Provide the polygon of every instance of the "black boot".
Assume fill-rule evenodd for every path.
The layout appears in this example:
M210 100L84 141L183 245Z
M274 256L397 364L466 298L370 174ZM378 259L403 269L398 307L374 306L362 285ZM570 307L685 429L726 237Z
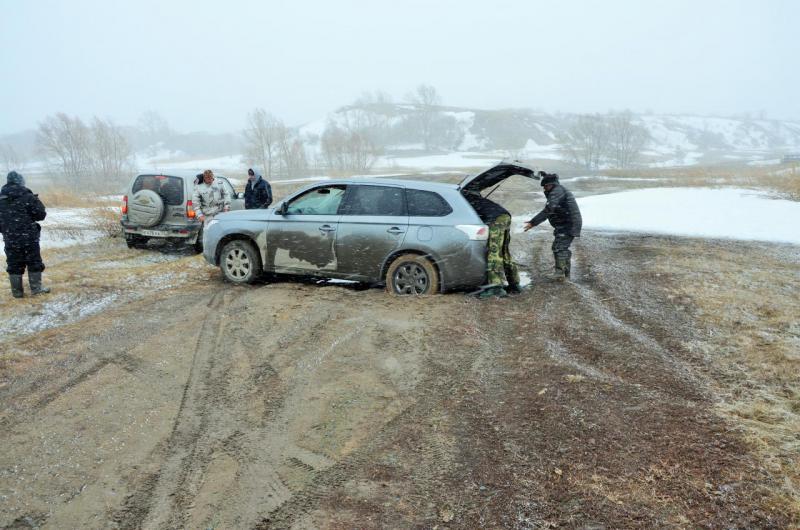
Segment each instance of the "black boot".
M42 287L42 272L29 272L28 273L31 292L33 295L44 294L51 292L49 288Z
M569 277L569 262L563 258L557 258L555 265L555 271L554 278L556 281L563 282Z
M22 298L24 295L23 279L21 274L9 274L9 278L11 286L12 294L13 298Z

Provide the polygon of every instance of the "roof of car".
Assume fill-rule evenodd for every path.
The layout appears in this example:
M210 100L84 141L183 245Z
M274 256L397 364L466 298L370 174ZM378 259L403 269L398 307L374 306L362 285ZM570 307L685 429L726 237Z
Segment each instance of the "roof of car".
M409 187L417 189L428 190L432 191L446 189L455 189L459 188L456 184L428 181L404 179L397 179L377 177L371 178L334 179L316 182L315 184L323 185L340 184L384 185L392 185Z

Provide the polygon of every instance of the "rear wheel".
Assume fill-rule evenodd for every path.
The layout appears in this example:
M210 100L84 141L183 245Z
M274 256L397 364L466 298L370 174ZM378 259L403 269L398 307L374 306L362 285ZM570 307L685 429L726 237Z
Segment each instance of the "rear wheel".
M386 274L386 285L389 292L396 295L415 295L434 294L439 291L439 283L437 274L433 263L426 257L414 254L405 254L396 258L389 267Z
M260 257L258 253L251 243L241 240L235 240L229 242L224 246L220 255L220 267L225 278L229 282L237 284L252 283L260 276L262 270L261 267Z
M143 248L147 242L147 238L134 234L126 234L125 238L128 248Z

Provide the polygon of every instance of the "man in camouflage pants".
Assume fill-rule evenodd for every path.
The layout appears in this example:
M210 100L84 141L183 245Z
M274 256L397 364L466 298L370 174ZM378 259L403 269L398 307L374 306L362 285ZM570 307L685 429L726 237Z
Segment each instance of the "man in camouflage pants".
M520 281L518 269L511 256L509 248L510 238L511 214L499 205L477 193L468 193L466 198L476 211L483 222L489 226L487 265L487 285L483 286L478 295L482 298L493 296L505 296L509 293L520 293ZM504 276L508 286L506 290L503 280Z

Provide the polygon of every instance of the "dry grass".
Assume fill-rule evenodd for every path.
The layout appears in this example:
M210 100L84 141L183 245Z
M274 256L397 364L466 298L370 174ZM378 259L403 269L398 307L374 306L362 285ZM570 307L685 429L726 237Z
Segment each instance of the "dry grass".
M117 209L110 208L95 208L90 212L89 217L91 229L99 232L104 237L114 238L119 237L122 233L120 222L120 215Z
M625 170L610 170L605 172L611 176L661 178L666 185L700 187L733 186L774 191L792 200L800 201L800 167L796 164L786 164L778 166L748 166L744 165L728 166L698 166Z
M110 199L106 196L99 195L92 193L80 193L72 189L61 187L51 186L41 191L38 195L46 207L72 208L85 207L108 206L118 206L118 201Z
M690 348L703 355L718 375L713 380L719 398L718 407L722 414L742 429L772 474L782 478L784 490L778 493L800 514L800 385L800 297L800 262L768 249L761 253L697 242L686 246L685 251L664 258L660 266L661 271L671 274L682 270L677 296L691 297L697 309L700 322L705 328L705 333L696 337L690 344Z

